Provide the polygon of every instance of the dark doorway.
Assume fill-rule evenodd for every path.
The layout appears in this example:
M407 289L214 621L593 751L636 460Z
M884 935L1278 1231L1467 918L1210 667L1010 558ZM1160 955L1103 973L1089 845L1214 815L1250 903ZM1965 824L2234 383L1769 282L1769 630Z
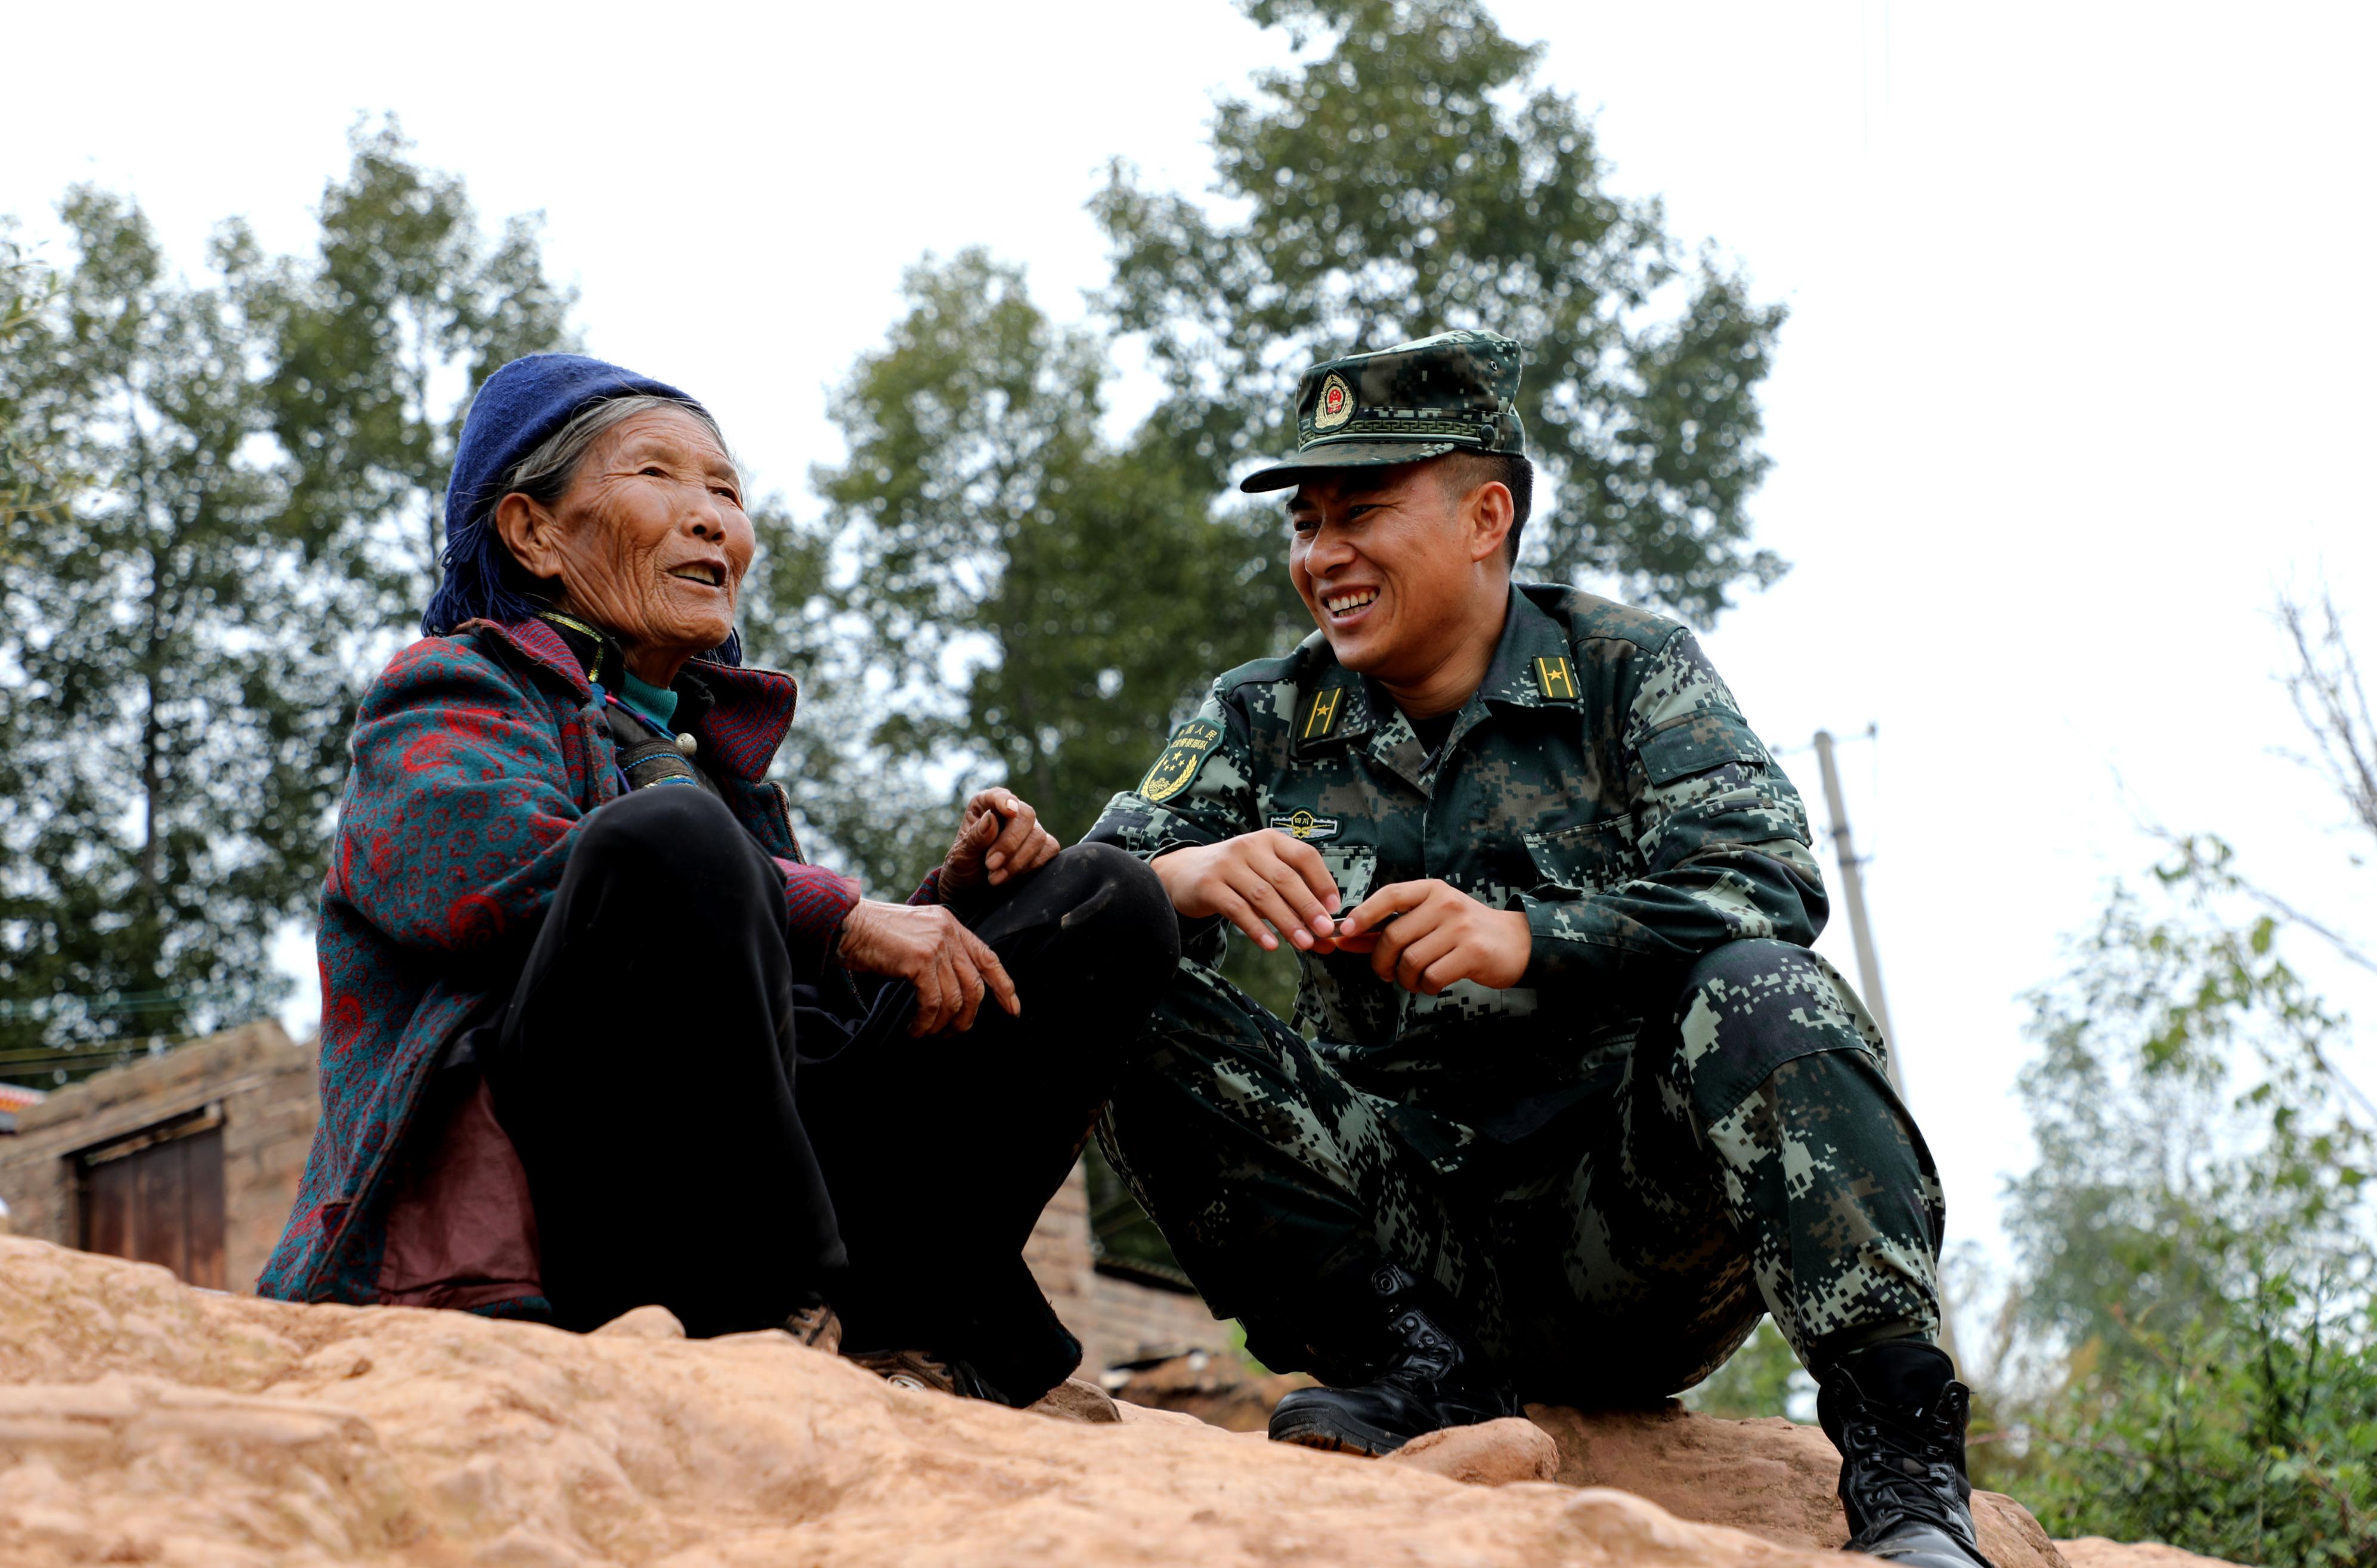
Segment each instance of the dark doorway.
M210 1108L77 1156L81 1249L164 1265L187 1284L219 1289L224 1287L225 1208L221 1115Z

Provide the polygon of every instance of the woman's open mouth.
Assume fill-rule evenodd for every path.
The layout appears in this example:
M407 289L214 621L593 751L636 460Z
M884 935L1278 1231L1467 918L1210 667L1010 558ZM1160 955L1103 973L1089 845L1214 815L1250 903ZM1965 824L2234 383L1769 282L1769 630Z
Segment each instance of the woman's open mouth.
M691 563L669 570L668 576L714 588L723 588L725 581L725 569L723 564L712 563Z

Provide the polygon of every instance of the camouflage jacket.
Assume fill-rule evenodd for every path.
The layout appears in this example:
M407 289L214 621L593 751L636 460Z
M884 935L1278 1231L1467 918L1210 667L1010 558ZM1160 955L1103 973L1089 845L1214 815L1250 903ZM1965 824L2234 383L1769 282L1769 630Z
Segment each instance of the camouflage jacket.
M1803 804L1686 628L1658 616L1563 587L1516 588L1491 667L1433 759L1382 687L1341 667L1318 632L1287 656L1253 661L1220 677L1136 790L1115 796L1090 836L1147 857L1271 827L1313 842L1349 909L1378 886L1438 877L1493 908L1525 912L1534 936L1533 960L1521 986L1497 992L1463 980L1433 999L1380 981L1358 955L1303 956L1296 1023L1347 1048L1357 1076L1390 1093L1477 1055L1471 1028L1575 1038L1641 1013L1645 991L1718 944L1755 936L1811 944L1827 910ZM1189 956L1217 964L1224 933L1218 921L1187 933Z

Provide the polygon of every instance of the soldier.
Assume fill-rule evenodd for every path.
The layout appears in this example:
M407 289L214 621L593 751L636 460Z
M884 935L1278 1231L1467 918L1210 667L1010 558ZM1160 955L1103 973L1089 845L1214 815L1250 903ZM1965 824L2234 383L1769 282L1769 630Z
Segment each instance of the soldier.
M1508 338L1466 330L1312 365L1296 393L1297 453L1242 481L1249 493L1290 488L1290 576L1320 629L1291 652L1224 673L1134 790L1116 797L1090 836L1150 859L1180 917L1186 956L1099 1128L1102 1144L1215 1312L1243 1321L1250 1350L1274 1368L1309 1368L1331 1385L1290 1395L1270 1423L1273 1439L1376 1455L1432 1429L1516 1414L1525 1397L1599 1405L1659 1398L1703 1380L1771 1313L1821 1385L1820 1418L1845 1456L1840 1489L1858 1549L1917 1564L1979 1564L1963 1455L1967 1393L1935 1344L1942 1195L1929 1150L1886 1076L1886 1044L1849 985L1809 948L1827 913L1802 802L1685 626L1572 588L1512 583L1533 481L1513 402L1523 350ZM1268 951L1291 943L1301 970L1293 1028L1217 974L1230 926Z

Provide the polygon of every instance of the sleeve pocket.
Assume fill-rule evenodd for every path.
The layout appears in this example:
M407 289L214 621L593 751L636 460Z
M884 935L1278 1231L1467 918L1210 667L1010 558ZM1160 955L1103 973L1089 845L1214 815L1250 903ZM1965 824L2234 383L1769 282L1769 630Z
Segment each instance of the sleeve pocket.
M1621 884L1637 874L1630 818L1619 816L1595 823L1542 833L1525 833L1523 837L1540 883L1532 891L1536 897L1578 897Z
M1734 761L1762 766L1772 761L1765 748L1740 719L1729 714L1710 714L1675 723L1651 735L1638 749L1651 784L1662 787L1679 778Z

